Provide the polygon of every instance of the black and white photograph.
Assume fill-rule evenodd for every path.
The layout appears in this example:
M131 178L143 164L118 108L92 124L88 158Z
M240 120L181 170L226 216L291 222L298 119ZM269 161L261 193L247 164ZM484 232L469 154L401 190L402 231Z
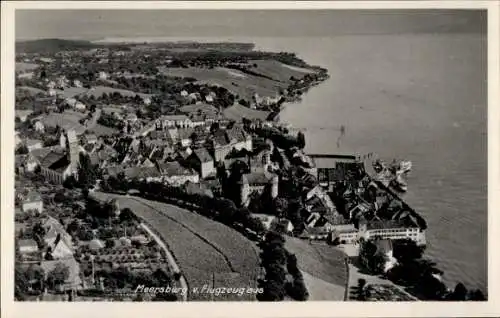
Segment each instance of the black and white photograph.
M16 8L12 61L13 103L1 105L12 110L1 122L13 128L11 146L5 147L2 132L2 159L11 158L11 202L8 206L2 193L2 214L9 214L8 231L12 248L9 289L14 302L355 302L358 306L370 302L487 302L489 298L488 205L488 92L488 8L356 9L292 9L237 9L100 8L95 3L89 8Z

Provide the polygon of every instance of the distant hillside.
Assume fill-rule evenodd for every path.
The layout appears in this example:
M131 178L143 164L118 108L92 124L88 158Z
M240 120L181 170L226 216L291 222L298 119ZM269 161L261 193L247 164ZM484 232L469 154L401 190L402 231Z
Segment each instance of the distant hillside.
M55 52L60 51L66 50L87 49L98 47L101 46L88 41L78 40L49 39L43 39L39 40L24 41L16 42L16 52L31 53Z

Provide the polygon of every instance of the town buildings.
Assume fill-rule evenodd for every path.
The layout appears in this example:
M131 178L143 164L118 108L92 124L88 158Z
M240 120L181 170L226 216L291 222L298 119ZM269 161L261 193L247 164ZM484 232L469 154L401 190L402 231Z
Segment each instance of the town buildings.
M359 236L364 238L365 240L369 240L375 238L390 239L394 240L399 239L409 239L413 241L418 245L421 246L426 244L425 230L421 229L417 224L409 224L402 221L394 220L386 220L368 221L361 219L359 226Z
M215 161L218 162L223 161L226 157L229 153L230 154L233 150L240 151L245 148L250 153L253 149L252 139L249 134L245 132L241 126L235 124L231 128L224 130L220 129L213 133L213 138L210 146L213 152Z
M38 252L38 246L36 242L32 239L26 239L22 240L19 240L18 243L19 252L22 254L29 254Z
M210 176L215 176L216 171L214 165L214 161L208 151L204 148L198 148L194 149L188 160L192 163L193 167L197 170L201 178L206 178Z

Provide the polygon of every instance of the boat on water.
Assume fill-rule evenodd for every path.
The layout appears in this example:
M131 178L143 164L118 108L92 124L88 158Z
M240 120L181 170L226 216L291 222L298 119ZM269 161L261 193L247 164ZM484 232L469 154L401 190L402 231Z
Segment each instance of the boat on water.
M384 162L378 159L372 163L372 166L374 170L376 173L380 173L386 169L386 166Z
M384 185L392 187L395 190L399 192L406 192L408 188L408 185L404 177L411 170L412 166L412 162L407 160L403 160L399 162L393 159L392 163L388 164L379 159L372 162L373 169L376 173L376 179L382 182Z
M399 167L398 172L402 173L406 173L410 171L411 171L412 167L412 162L408 160L403 160L399 163Z
M397 174L396 178L393 179L390 183L391 187L400 192L406 192L408 188L407 187L407 183L402 176L402 174Z

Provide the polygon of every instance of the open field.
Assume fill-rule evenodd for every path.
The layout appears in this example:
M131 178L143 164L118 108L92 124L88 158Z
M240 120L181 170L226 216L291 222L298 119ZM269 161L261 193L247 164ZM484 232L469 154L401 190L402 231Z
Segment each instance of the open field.
M16 92L19 91L24 91L29 93L34 96L38 94L45 94L45 91L38 88L27 86L20 86L16 87Z
M211 85L218 85L227 89L240 97L250 101L252 97L256 92L259 96L268 96L273 97L282 89L286 88L288 84L244 73L240 71L226 68L218 67L212 69L196 67L182 68L173 68L159 67L159 71L165 75L176 77L189 77L197 79L201 83L205 83Z
M249 108L239 104L235 104L223 110L223 113L225 117L231 120L234 120L238 122L245 118L253 120L259 119L265 121L269 116L270 112L266 111L256 110Z
M23 72L37 69L40 66L37 64L32 63L16 62L15 65L15 70L21 72Z
M315 73L315 71L304 68L288 65L275 60L252 60L248 63L257 65L257 67L250 69L254 72L272 78L277 81L288 83L291 83L290 79L292 76L296 78L302 78L307 74L311 74Z
M330 283L309 274L309 273L302 271L304 281L308 289L310 295L308 300L315 301L343 301L344 299L345 287L343 286Z
M44 126L54 127L58 126L68 130L73 129L78 133L76 134L83 133L85 127L79 123L79 120L85 117L83 113L71 111L65 111L62 113L50 113L49 115L45 115L40 118Z
M123 96L136 97L134 96L138 95L142 98L150 97L153 95L149 94L145 94L132 91L123 89L119 89L111 87L105 86L97 86L92 88L87 92L88 97L89 96L93 96L97 98L102 96L105 93L109 95L115 92L119 93Z
M101 125L102 124L97 124L92 128L87 129L92 133L94 133L97 137L111 135L121 132L117 129L113 128Z
M255 287L255 280L259 266L259 258L251 242L239 233L228 227L194 213L169 204L148 200L137 197L125 196L98 192L93 195L100 200L118 199L121 208L128 207L136 214L147 222L163 239L174 256L181 270L185 275L190 289L197 287L201 288L205 285L211 286L215 280L215 287ZM249 300L254 298L249 295L239 296L235 294L215 297L215 300ZM190 299L195 300L209 299L211 295L190 293Z
M306 241L291 237L286 237L286 241L285 246L288 251L296 255L298 261L299 269L313 277L304 276L307 288L311 290L311 295L315 295L316 298L321 297L321 290L329 293L337 300L343 300L344 296L345 286L348 278L344 261L344 253L332 247L325 244L320 244L316 243L310 244ZM328 284L336 285L334 287Z

